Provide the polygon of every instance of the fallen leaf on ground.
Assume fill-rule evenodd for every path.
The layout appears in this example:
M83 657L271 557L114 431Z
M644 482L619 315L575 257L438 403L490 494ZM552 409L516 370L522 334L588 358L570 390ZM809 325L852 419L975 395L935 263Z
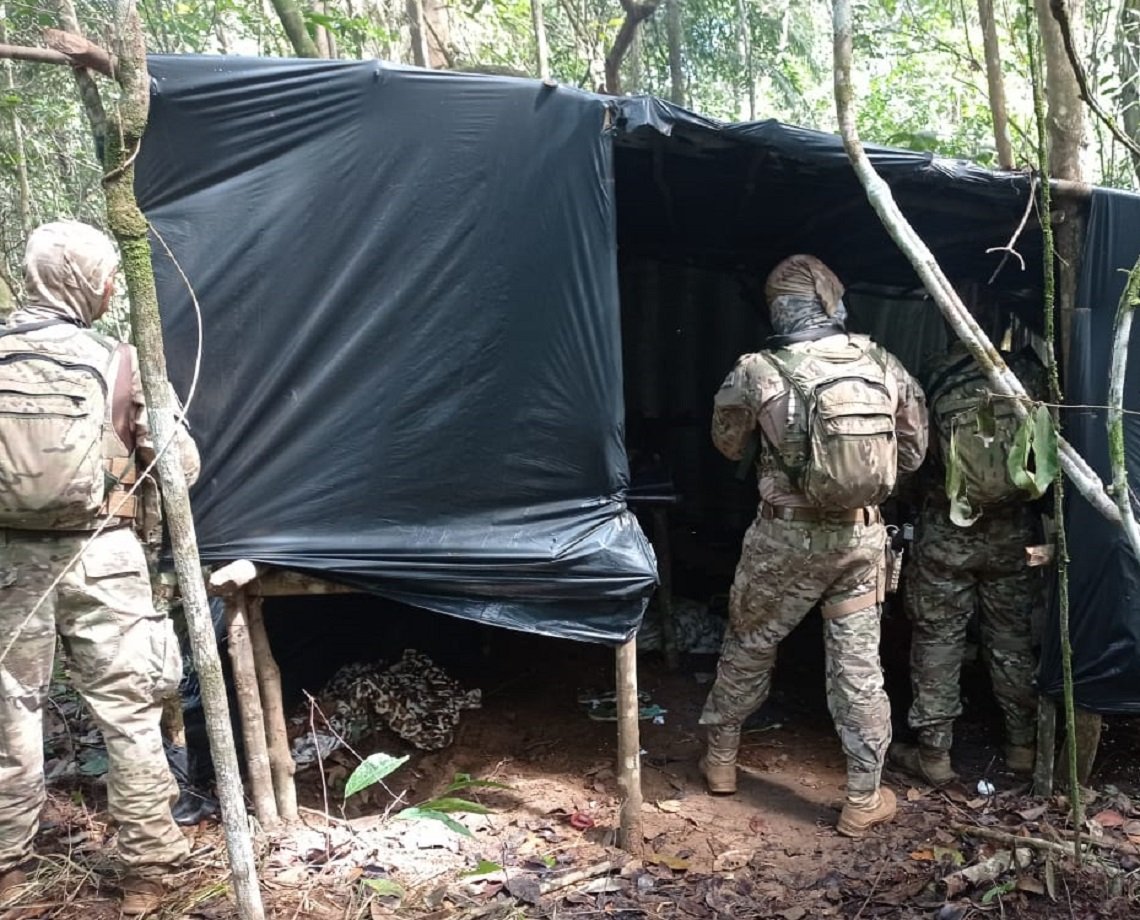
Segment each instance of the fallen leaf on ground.
M570 816L569 823L578 830L585 830L595 827L595 822L590 816L580 812L576 812Z
M801 920L808 914L805 908L798 906L782 911L779 915L785 920Z
M674 855L666 854L654 853L643 858L646 863L664 866L676 871L687 871L690 867L689 861Z
M917 788L912 787L907 790L906 796L907 802L917 802L923 798L923 793Z
M1029 822L1033 822L1039 820L1048 811L1048 804L1043 804L1030 808L1026 808L1015 813L1022 819Z
M950 847L946 847L934 846L933 851L935 860L941 862L947 860L956 866L962 866L965 861L963 854L957 849Z
M656 802L656 805L659 810L666 813L678 813L682 810L682 806L680 800L662 800Z
M1038 879L1032 876L1021 876L1017 879L1016 886L1016 890L1038 895L1044 895L1046 891L1045 885Z
M763 818L757 815L752 817L749 822L749 830L754 834L764 833L767 829L767 825Z
M921 861L934 861L935 857L933 850L925 849L911 852L909 855L912 860Z
M1111 809L1107 809L1097 814L1091 819L1100 825L1105 828L1122 827L1125 823L1125 819L1117 812Z
M1133 836L1140 836L1140 820L1129 820L1123 825L1122 830L1126 835Z

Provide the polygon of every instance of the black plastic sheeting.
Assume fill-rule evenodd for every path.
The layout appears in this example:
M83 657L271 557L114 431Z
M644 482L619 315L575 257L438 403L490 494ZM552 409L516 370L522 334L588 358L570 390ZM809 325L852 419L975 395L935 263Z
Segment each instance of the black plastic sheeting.
M627 508L612 169L606 107L587 94L537 83L393 68L377 63L305 62L257 59L156 57L150 127L137 167L140 204L193 283L205 322L200 387L189 414L203 453L203 472L192 497L202 556L209 561L243 558L326 575L420 607L549 635L615 642L633 633L657 579L652 550ZM184 393L193 374L197 324L190 296L168 258L156 261L171 377Z
M1109 523L1069 486L1066 507L1070 555L1070 611L1075 700L1080 707L1102 713L1140 713L1140 567L1120 528ZM1066 395L1070 404L1105 407L1116 309L1129 271L1140 253L1140 197L1099 189L1093 191L1088 219ZM1076 409L1065 412L1066 435L1106 482L1111 480L1104 409ZM1046 692L1060 695L1062 682L1056 609L1042 654L1041 685ZM1140 411L1140 337L1133 333L1123 402L1125 410ZM1126 461L1131 482L1140 482L1140 415L1125 415L1124 426Z
M652 552L626 505L671 499L675 566L705 571L711 591L723 590L755 503L755 484L736 481L707 438L712 394L738 354L763 343L762 280L775 262L794 251L815 252L849 285L852 328L872 333L914 370L945 338L936 309L871 209L836 136L771 122L724 126L651 98L606 98L525 80L421 71L384 64L156 56L151 124L137 167L142 206L189 276L201 302L205 332L201 386L189 413L205 459L193 499L203 557L216 562L242 557L322 575L427 609L550 635L615 643L632 634L655 582ZM1000 252L1025 214L1030 182L1024 174L996 174L967 163L871 146L867 150L901 206L955 283L993 283L1028 326L1040 328L1040 233L1033 215L1016 243L1028 271ZM1137 574L1113 527L1073 502L1073 615L1081 706L1140 712L1140 627L1131 600ZM1135 229L1137 198L1096 193L1090 225L1070 398L1102 403L1111 318ZM172 377L183 393L192 377L197 326L185 285L159 246L156 262ZM1103 417L1069 419L1077 445L1103 453ZM1129 460L1140 471L1140 440L1130 419ZM1055 649L1045 648L1045 689L1055 684Z

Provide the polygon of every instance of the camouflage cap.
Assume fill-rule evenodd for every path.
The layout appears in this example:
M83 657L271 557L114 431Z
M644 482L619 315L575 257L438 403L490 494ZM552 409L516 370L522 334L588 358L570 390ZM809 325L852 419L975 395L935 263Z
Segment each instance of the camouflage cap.
M770 305L778 296L795 295L817 298L827 316L834 316L844 292L844 287L835 274L818 258L804 254L797 254L785 258L770 273L765 284L765 296Z

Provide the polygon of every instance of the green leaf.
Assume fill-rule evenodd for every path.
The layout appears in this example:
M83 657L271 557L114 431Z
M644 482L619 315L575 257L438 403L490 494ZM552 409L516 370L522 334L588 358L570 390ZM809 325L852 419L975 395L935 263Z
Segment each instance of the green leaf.
M989 904L996 898L1014 891L1016 887L1016 880L1010 880L989 890L982 896L981 900L982 904Z
M490 788L504 790L508 790L513 788L507 785L491 781L474 779L469 774L463 773L457 773L451 784L450 783L444 792L449 793L472 788Z
M363 884L372 889L379 897L391 897L402 898L404 895L404 889L397 883L389 879L363 879Z
M438 812L485 814L491 814L490 809L479 803L453 797L441 797L419 804L421 809Z
M481 858L476 868L459 873L462 876L470 876L485 875L503 871L503 867L496 863Z
M1038 406L1022 423L1015 434L1008 458L1007 467L1011 481L1031 498L1040 498L1056 478L1059 468L1058 440L1052 417L1047 406Z
M408 755L397 758L387 754L377 753L370 756L355 769L347 781L344 795L345 799L381 781L409 760Z
M468 837L474 837L470 830L447 814L437 811L427 810L417 807L412 807L403 810L397 814L397 818L403 820L418 820L425 819L439 821L456 833Z

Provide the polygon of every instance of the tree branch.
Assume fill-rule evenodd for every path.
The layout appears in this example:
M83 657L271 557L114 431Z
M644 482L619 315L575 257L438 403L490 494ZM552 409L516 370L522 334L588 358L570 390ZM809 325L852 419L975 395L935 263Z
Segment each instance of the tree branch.
M605 59L605 84L607 93L618 96L621 92L620 77L620 67L641 23L655 13L660 0L644 0L640 3L635 0L620 0L626 15L612 46Z
M864 150L856 129L853 85L851 80L852 38L850 0L833 0L835 94L840 131L845 148L870 202L889 234L909 260L958 337L962 339L985 373L997 393L1010 398L1015 412L1024 419L1032 402L1015 374L1011 371L979 325L962 302L929 249L903 215L886 183L876 172ZM1063 438L1058 437L1058 446L1061 465L1078 490L1100 514L1116 524L1121 522L1120 512L1105 490L1104 484L1080 454Z
M296 0L270 0L279 18L296 55L301 58L319 58L319 52L316 45L306 27L303 15Z
M112 79L116 79L117 63L113 56L81 35L47 28L44 32L45 41L48 47L65 55L73 67L93 70Z
M1136 558L1140 561L1140 528L1135 517L1129 485L1124 440L1123 401L1132 323L1135 308L1140 305L1140 258L1130 272L1119 303L1116 319L1109 379L1109 405L1107 418L1110 460L1112 469L1112 491L1121 515L1125 534Z
M1102 108L1091 91L1084 68L1080 61L1075 49L1071 31L1071 25L1064 0L1050 0L1050 10L1059 27L1065 50L1076 79L1080 95L1093 113L1125 147L1133 156L1140 157L1140 143L1133 139L1116 123L1115 119Z
M22 46L16 46L5 44L0 44L0 58L7 59L66 66L70 66L72 62L65 54L50 49Z

